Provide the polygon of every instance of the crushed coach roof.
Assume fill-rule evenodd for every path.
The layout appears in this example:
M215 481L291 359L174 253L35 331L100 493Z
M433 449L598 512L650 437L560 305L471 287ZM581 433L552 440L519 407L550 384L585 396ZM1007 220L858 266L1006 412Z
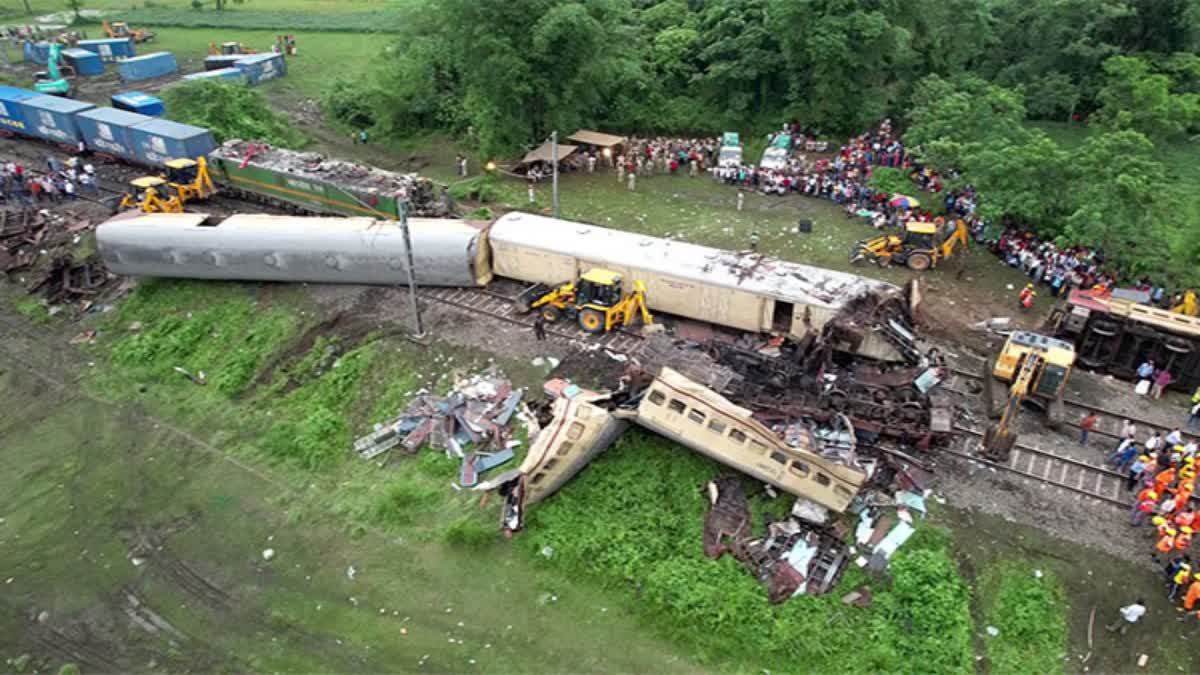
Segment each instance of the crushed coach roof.
M642 269L668 276L745 291L789 302L802 302L838 310L852 299L867 292L897 290L896 286L856 275L811 266L752 253L734 252L520 212L512 212L501 217L493 224L490 233L492 239L579 258L593 264L604 264Z

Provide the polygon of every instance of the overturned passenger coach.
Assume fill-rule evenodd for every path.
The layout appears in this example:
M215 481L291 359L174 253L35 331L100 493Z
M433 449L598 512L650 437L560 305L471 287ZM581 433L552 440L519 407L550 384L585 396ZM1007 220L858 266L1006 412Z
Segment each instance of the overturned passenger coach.
M222 221L197 213L169 214L156 213L114 218L97 228L97 244L105 264L112 272L123 275L212 279L375 284L393 285L406 283L408 258L401 229L393 222L368 218L300 217L254 214L236 215ZM411 218L409 222L417 284L429 286L475 286L488 284L492 275L483 227L461 220Z

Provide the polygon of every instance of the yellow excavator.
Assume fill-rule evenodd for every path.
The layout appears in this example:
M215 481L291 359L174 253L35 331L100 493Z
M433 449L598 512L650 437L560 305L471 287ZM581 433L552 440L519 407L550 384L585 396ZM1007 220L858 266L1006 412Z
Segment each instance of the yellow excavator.
M135 43L141 43L154 40L156 36L154 32L144 29L131 29L126 22L109 22L103 19L102 24L102 28L108 38L112 39L125 38L132 38Z
M988 363L985 375L984 402L989 414L1000 418L985 430L983 441L983 456L992 461L1002 463L1007 462L1018 435L1014 428L1022 404L1028 402L1044 410L1048 427L1055 428L1062 421L1065 389L1076 358L1074 347L1068 342L1030 332L1018 331L1010 335L999 355ZM1008 385L1007 399L999 410L995 408L992 378Z
M217 192L209 173L206 159L202 156L195 160L185 159L176 159L166 162L166 175L138 177L130 182L132 190L123 197L120 203L121 210L136 208L145 213L183 213L185 203L209 198Z
M906 265L913 270L920 271L936 267L943 260L952 256L959 245L964 249L968 246L968 231L964 221L957 219L941 224L924 221L910 221L906 223L902 234L888 234L857 242L851 252L850 262L854 264L865 260L886 267L894 263Z
M551 287L540 283L527 289L516 299L517 308L523 312L538 310L545 322L552 323L564 317L574 318L585 331L593 333L605 333L617 327L630 326L639 315L644 325L650 325L654 322L645 302L645 287L641 281L634 281L634 292L623 294L621 274L606 269L594 268L581 275L577 281L570 281Z

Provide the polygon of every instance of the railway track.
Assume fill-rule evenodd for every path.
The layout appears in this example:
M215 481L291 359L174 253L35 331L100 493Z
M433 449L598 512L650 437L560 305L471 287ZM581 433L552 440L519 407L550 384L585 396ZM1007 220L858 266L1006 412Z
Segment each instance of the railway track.
M1003 463L987 460L977 453L976 449L983 435L982 430L961 426L955 426L959 434L956 447L942 449L940 452L962 459L971 461L1033 481L1046 484L1123 509L1129 507L1130 499L1125 488L1126 476L1110 469L1048 451L1031 444L1018 442L1011 451L1008 461Z
M488 289L466 288L423 288L418 290L418 296L468 311L475 315L482 315L510 323L527 327L532 331L532 315L525 315L517 312L515 302L516 297ZM643 340L642 336L622 329L600 336L587 332L575 323L564 320L547 326L546 333L560 338L590 342L613 353L630 354L637 351Z

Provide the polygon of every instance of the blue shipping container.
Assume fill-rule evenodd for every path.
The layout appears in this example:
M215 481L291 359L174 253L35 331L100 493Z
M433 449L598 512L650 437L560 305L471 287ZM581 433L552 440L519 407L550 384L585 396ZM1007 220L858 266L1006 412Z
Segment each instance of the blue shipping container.
M67 64L72 66L78 75L83 76L93 76L102 75L104 71L104 66L103 62L98 54L84 49L73 48L62 51L62 54Z
M137 56L132 38L106 38L108 39L84 40L78 42L77 47L97 53L104 62L114 62L121 59Z
M162 99L139 92L126 92L112 96L110 100L113 107L123 110L149 116L161 116L166 109Z
M205 70L207 71L223 69L235 66L237 62L246 57L243 55L211 55L205 58Z
M137 156L130 128L136 125L151 121L151 117L112 108L96 108L76 115L75 120L86 145L92 151L130 160L137 160Z
M79 131L74 118L75 114L94 108L92 104L56 96L41 95L21 101L26 122L28 134L49 141L74 145L80 141Z
M0 86L0 129L23 134L28 133L22 102L38 96L35 92L8 86Z
M183 76L183 80L191 81L196 80L224 80L245 83L245 74L238 68L233 67L214 70L199 72Z
M46 42L38 42L26 41L23 45L22 52L25 60L39 65L47 65L49 58L49 53L50 43Z
M282 54L272 53L246 56L237 61L237 67L246 74L247 83L252 85L285 76L287 72L286 62Z
M155 119L130 128L138 160L151 165L162 165L173 159L188 158L192 159L209 153L217 146L210 132L206 129L161 119Z
M158 52L128 59L118 62L118 70L122 81L137 81L156 78L177 72L178 68L174 54L167 52Z

